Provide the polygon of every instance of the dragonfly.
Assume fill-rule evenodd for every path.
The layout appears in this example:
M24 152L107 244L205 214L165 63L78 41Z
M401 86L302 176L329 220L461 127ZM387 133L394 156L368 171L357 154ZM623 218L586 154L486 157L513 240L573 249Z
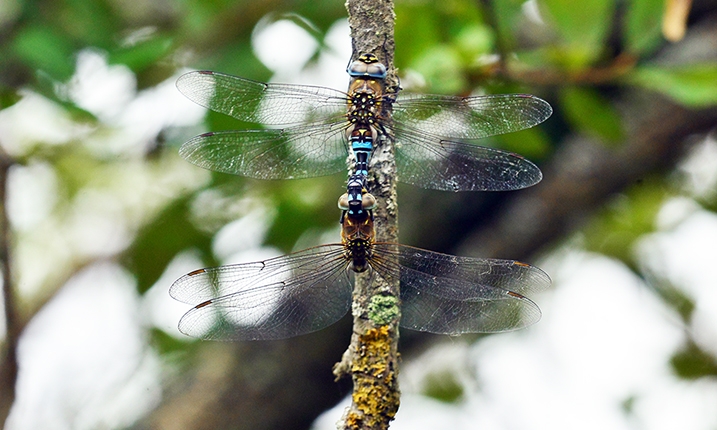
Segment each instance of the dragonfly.
M365 272L390 282L400 282L401 328L441 334L484 333L515 330L537 322L541 315L539 308L528 296L550 286L550 278L540 269L518 261L453 256L395 243L376 242L372 210L377 200L363 189L363 178L352 176L347 183L347 193L340 197L342 236L341 243L321 245L264 261L200 269L191 272L178 279L170 288L170 296L193 306L179 321L179 330L190 336L211 340L269 340L287 338L319 330L337 321L347 313L351 306L353 283L357 273Z
M333 174L345 170L347 155L352 154L354 161L354 173L366 174L370 157L377 141L393 135L399 180L423 188L454 191L503 191L519 189L534 185L542 179L542 173L535 164L515 153L478 145L475 141L486 137L527 129L543 122L553 113L550 104L537 97L523 94L491 95L463 97L409 94L388 94L385 89L386 67L372 54L364 54L347 66L350 82L348 92L315 86L260 82L211 71L193 71L179 77L176 85L180 92L199 105L242 121L258 124L266 128L203 133L183 144L179 153L190 162L206 169L260 179L282 179L303 178Z

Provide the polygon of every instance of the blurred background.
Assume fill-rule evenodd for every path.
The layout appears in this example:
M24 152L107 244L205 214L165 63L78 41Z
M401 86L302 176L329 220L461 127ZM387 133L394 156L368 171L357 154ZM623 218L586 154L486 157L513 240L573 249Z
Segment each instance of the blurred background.
M173 301L166 292L175 278L200 267L263 259L309 246L339 241L337 198L343 192L345 175L294 181L259 181L201 170L178 157L178 146L197 133L248 126L193 105L173 85L179 74L194 69L209 69L263 81L302 83L345 89L351 46L343 1L141 0L1 0L0 11L0 137L6 193L2 197L10 236L0 235L0 258L9 247L12 282L5 285L0 372L0 416L7 429L333 429L347 403L350 381L334 382L331 369L349 344L350 317L320 332L283 341L231 343L201 342L179 334L175 325L189 306ZM530 189L505 193L446 193L399 185L400 242L456 255L517 259L542 267L553 279L553 288L534 299L543 309L543 320L528 329L501 335L449 337L402 331L402 405L392 429L713 429L717 427L717 141L717 3L713 0L541 0L396 0L396 62L404 89L438 94L531 93L550 101L556 113L535 129L487 139L482 144L518 152L543 168L544 181Z

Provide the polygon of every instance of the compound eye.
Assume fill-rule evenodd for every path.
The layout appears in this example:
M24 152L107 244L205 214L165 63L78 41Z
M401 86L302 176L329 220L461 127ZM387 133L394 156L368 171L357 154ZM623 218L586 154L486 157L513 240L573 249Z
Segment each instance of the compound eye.
M359 59L352 62L347 68L347 73L352 77L360 77L367 78L367 77L379 79L386 79L386 66L379 62L377 58L371 54L368 55L362 55Z
M351 76L354 77L366 75L369 65L359 60L356 60L351 63L347 69L347 73Z
M375 208L377 203L375 198L372 194L368 193L364 193L362 197L362 208L366 210L371 210Z
M381 63L375 63L367 65L366 70L366 74L372 77L383 79L386 77L386 66Z
M348 210L349 208L348 197L348 193L345 193L339 198L338 203L338 208L342 210Z

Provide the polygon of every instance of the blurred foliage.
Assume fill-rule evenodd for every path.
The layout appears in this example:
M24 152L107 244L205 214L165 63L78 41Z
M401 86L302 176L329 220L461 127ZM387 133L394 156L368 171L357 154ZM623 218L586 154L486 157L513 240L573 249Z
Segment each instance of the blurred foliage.
M543 159L551 153L551 140L542 128L533 128L517 132L498 136L493 139L498 143L498 147L517 153L519 153L529 159L538 161Z
M694 343L690 343L672 356L671 363L672 367L675 373L680 377L686 379L696 379L709 376L713 377L717 376L717 360L711 355L703 350Z
M655 66L643 67L637 70L627 78L629 82L664 94L685 105L698 107L717 104L717 64L711 63L707 64L698 64L676 67L659 67Z
M589 135L615 151L625 144L626 130L615 96L634 89L660 93L686 106L697 108L717 104L717 63L671 64L655 61L655 53L668 46L660 32L664 12L662 0L583 0L578 6L571 0L543 0L527 3L520 0L432 0L396 2L396 67L411 90L451 94L468 94L514 90L536 94L549 100L557 113L542 127L494 138L485 144L504 148L540 162L549 160L562 137L572 134ZM20 0L15 8L0 9L0 109L13 107L29 89L54 101L72 122L96 134L110 133L117 124L106 124L68 98L61 88L73 78L78 52L89 48L105 53L111 64L124 65L135 74L139 90L156 86L184 67L211 69L259 80L271 79L271 71L254 55L251 40L258 21L288 19L306 29L322 48L328 28L345 16L344 2L305 0L287 1L186 0L178 1L68 0L60 1ZM170 262L180 253L194 249L207 266L221 263L212 250L213 236L221 226L208 227L189 215L202 192L217 191L226 199L239 201L247 196L247 180L214 173L207 182L173 188L163 196L146 204L159 206L141 216L118 260L136 276L138 292L144 294L161 276ZM666 176L646 178L615 198L611 205L595 213L582 231L587 249L615 257L640 274L633 250L637 239L656 230L655 217L665 200L680 192ZM263 241L288 253L305 233L335 229L339 214L335 206L343 181L337 178L273 182L255 186L276 211ZM52 166L60 184L55 216L112 169L123 168L125 159L135 157L148 164L177 157L176 148L186 136L186 130L167 139L168 148L142 153L111 155L90 149L79 137L61 145L40 141L13 155L20 164L46 163ZM688 379L717 374L714 356L691 344L673 357L672 365L677 375ZM447 402L462 397L463 388L453 375L438 375L426 388L426 394ZM656 289L688 322L695 304L677 288ZM216 130L252 127L216 113L208 113L202 130ZM175 352L187 344L156 330L152 338L159 353ZM87 261L67 259L78 268Z
M662 178L649 178L634 185L625 193L613 200L612 204L596 214L592 221L583 231L587 249L614 257L626 263L631 267L636 267L635 258L633 251L635 242L645 235L656 230L655 220L659 210L670 195L669 189Z
M560 49L560 55L554 55L555 60L560 60L559 64L569 70L579 70L601 59L606 48L605 39L611 27L615 4L615 0L587 0L582 2L578 8L571 0L545 0L540 3L541 9L545 16L553 25L553 30L558 33L559 41L554 48Z
M190 196L175 201L156 216L152 221L141 228L129 251L126 255L124 263L136 276L140 293L146 292L159 278L170 261L176 256L179 251L191 248L198 248L204 257L207 266L217 265L217 260L211 257L211 236L200 230L187 218L190 211Z
M685 292L663 280L657 279L658 280L648 278L652 286L654 286L656 291L663 300L666 303L678 313L685 324L690 324L696 304L693 299L686 294Z
M618 144L624 140L625 134L620 117L612 104L597 91L589 88L571 87L564 87L560 93L560 101L565 110L566 119L575 129L598 138L607 144Z
M463 385L456 375L456 374L450 371L445 371L438 373L432 373L426 376L423 385L422 393L427 396L443 402L451 403L458 402L463 397L465 389Z
M664 0L632 0L627 2L627 8L624 23L624 41L627 51L635 55L648 53L658 47L662 43L661 30L661 24L664 8Z

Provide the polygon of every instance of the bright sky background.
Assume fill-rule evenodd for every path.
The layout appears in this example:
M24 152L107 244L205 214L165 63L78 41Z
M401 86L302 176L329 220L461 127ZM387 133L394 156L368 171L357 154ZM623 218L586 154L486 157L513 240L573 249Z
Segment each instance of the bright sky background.
M668 367L668 359L685 341L685 331L691 331L701 346L717 355L717 273L714 269L717 218L686 197L670 201L657 218L662 231L645 237L635 251L643 264L665 275L694 298L697 304L693 326L683 328L678 317L620 262L582 251L577 244L568 244L536 263L554 279L553 289L535 299L545 315L538 324L518 332L491 336L471 346L452 338L404 365L401 372L402 405L392 429L585 429L717 429L717 381L708 378L692 383L676 379ZM127 191L98 189L81 197L76 212L59 221L50 221L56 182L51 166L38 164L15 168L10 178L10 218L21 239L16 258L21 296L30 297L38 292L49 272L78 256L107 258L127 246L136 227L174 193L202 187L209 175L182 161L154 172L142 166L141 155L160 129L198 125L206 112L181 96L174 86L176 75L156 87L137 92L132 72L121 66L108 66L101 52L85 51L78 56L76 77L67 89L79 105L92 112L114 132L98 134L74 124L59 108L38 95L27 93L22 101L0 113L2 144L10 154L23 154L37 141L60 145L78 137L95 143L94 149L129 158L117 179ZM78 273L33 319L22 336L19 351L21 369L17 401L6 429L86 429L126 427L161 400L161 360L147 344L146 328L156 326L180 338L175 325L188 306L173 301L167 294L168 286L181 275L201 265L189 251L175 258L155 287L143 297L137 295L132 275L113 262L97 262ZM351 51L347 25L343 19L332 26L317 65L301 71L316 45L305 31L290 21L261 22L254 33L256 55L275 73L273 80L345 88L348 80L344 72ZM214 250L225 263L263 259L277 254L277 250L260 247L272 209L258 198L253 208L220 231L215 240ZM686 194L697 196L717 190L717 143L709 141L698 147L683 167ZM462 402L447 404L419 395L428 377L451 371L466 388ZM316 423L316 430L334 429L345 405L340 405L323 415ZM630 415L622 407L631 398L635 398Z

